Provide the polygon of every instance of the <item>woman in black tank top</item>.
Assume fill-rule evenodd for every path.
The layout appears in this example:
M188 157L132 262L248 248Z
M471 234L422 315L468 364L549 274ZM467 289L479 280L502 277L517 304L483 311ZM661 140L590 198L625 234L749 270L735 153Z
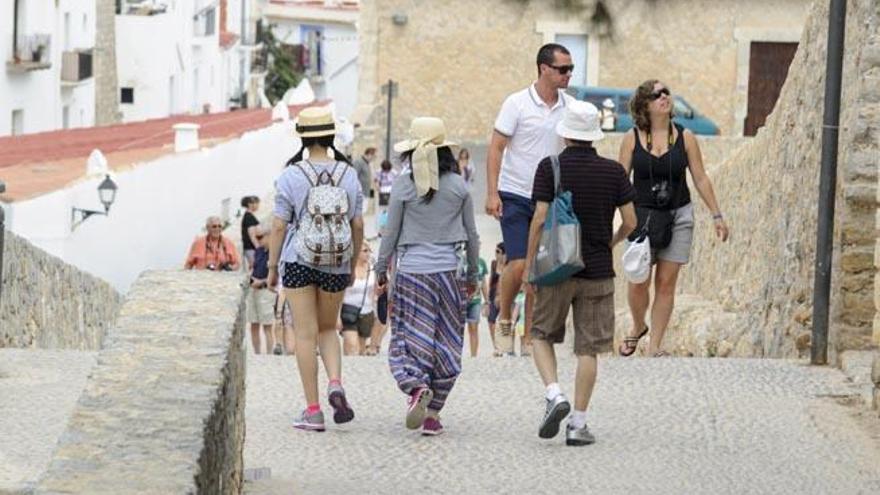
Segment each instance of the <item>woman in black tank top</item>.
M692 132L672 122L673 98L667 86L656 80L648 80L638 87L630 103L630 109L635 125L632 133L627 133L621 145L619 160L628 173L632 172L634 186L637 192L636 206L671 211L674 217L672 240L668 246L655 252L652 260L657 264L651 277L642 284L628 283L628 300L634 325L618 350L622 356L634 354L640 340L650 330L645 320L650 303L650 285L653 278L655 299L651 308L651 337L645 355L657 357L666 354L661 348L662 340L671 317L678 274L682 265L688 263L694 222L690 193L685 176L689 170L695 188L712 214L716 235L725 242L729 235L729 229L721 213L711 182L704 170L700 148Z

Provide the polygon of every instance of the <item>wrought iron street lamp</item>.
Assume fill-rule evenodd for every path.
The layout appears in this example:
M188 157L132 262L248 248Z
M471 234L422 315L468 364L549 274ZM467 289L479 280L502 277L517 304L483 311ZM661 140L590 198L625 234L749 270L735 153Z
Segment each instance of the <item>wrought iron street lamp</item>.
M111 206L115 200L116 193L118 188L114 181L106 174L104 180L99 184L98 189L99 199L104 207L104 211L83 209L75 207L72 208L71 219L72 225L71 230L75 229L89 217L93 215L107 215ZM81 214L79 220L76 220L77 213Z

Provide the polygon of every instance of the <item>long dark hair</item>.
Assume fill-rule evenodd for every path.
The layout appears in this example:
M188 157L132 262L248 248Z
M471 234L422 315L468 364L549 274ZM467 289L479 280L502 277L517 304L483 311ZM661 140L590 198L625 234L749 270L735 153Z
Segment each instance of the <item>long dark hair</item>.
M328 136L312 137L305 137L301 138L302 146L296 154L288 160L285 166L291 166L303 160L303 154L305 149L311 146L316 145L331 149L333 151L335 159L351 165L350 159L344 154L336 149L334 145L334 135L326 135Z
M650 132L650 119L648 107L652 100L651 96L654 91L654 86L658 83L663 83L656 79L651 79L642 83L636 90L629 103L630 113L637 128L646 132ZM670 108L670 120L674 115L674 104ZM668 85L663 85L668 89Z
M458 173L458 162L450 147L446 146L437 149L438 159L438 175L442 176L447 173ZM401 162L405 161L411 163L411 158L414 150L410 150L401 154ZM423 198L424 202L428 203L432 200L433 196L436 191L434 189L430 189ZM414 173L410 169L410 177L414 182Z

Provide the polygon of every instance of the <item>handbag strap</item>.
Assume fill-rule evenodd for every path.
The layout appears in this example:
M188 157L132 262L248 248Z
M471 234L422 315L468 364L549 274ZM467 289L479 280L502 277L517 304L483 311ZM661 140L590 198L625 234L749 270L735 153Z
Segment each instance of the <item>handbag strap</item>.
M554 178L554 197L558 197L561 193L561 181L560 164L558 155L550 155L551 162L551 166Z
M365 281L364 292L362 297L362 301L359 308L363 308L368 290L369 290L369 282L370 278L372 275L372 268L368 262L367 269L367 276Z

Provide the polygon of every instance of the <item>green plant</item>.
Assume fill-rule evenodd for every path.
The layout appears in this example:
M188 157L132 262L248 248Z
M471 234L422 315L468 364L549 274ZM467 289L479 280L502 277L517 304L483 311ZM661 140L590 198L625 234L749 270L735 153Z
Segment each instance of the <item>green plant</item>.
M295 57L295 53L292 46L282 43L273 35L273 25L266 29L262 30L259 41L263 46L262 56L267 65L267 72L265 80L265 94L273 105L283 97L287 90L297 85L303 77L303 73L299 68L299 64Z

